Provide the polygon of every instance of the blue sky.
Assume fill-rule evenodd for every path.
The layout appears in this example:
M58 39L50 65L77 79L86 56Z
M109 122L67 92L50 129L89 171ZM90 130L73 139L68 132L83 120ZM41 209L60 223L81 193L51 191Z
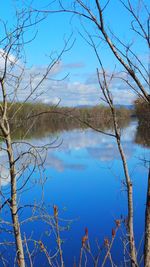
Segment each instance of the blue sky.
M61 100L60 105L78 106L76 105L93 105L102 103L100 99L101 94L97 83L96 70L98 63L95 55L92 49L81 36L80 33L85 36L85 31L81 25L81 21L76 17L71 18L71 15L59 13L60 14L49 14L47 18L27 33L26 38L31 38L37 30L37 35L34 41L26 45L25 48L27 62L28 72L31 70L31 74L34 71L43 75L44 69L50 60L49 56L53 51L53 55L60 52L64 44L64 39L66 40L72 32L71 44L75 39L74 47L62 56L61 61L52 72L51 78L63 78L66 74L70 74L63 82L51 81L46 81L40 90L45 92L39 98L40 101L56 103L60 98ZM105 19L109 28L111 28L124 42L129 43L132 39L136 44L135 51L146 59L148 51L145 48L143 41L141 39L133 37L133 32L130 31L130 25L131 17L118 0L111 1L105 13ZM2 20L7 21L8 25L12 28L15 22L15 14L16 8L30 5L28 1L2 0L0 14ZM112 86L115 97L114 98L117 104L130 104L134 99L132 92L127 89L118 79ZM99 46L99 53L102 59L107 72L111 73L117 63L115 59L110 52L107 46L102 43ZM34 8L44 9L48 9L47 5L50 1L46 0L40 1L39 0L31 2ZM95 35L95 33L89 21L82 21L86 30ZM148 0L145 0L146 4L150 5ZM122 68L118 66L118 70L122 70ZM24 82L27 82L27 74ZM68 5L72 1L67 1ZM25 94L22 97L20 92L20 100ZM135 3L138 1L133 1L131 2ZM99 42L98 38L95 40ZM94 5L92 7L94 11Z

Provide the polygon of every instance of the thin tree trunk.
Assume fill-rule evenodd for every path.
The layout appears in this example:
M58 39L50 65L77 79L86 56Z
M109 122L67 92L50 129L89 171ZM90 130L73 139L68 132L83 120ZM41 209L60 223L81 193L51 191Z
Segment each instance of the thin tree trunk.
M10 132L8 123L6 121L8 133L5 135L7 150L9 161L10 174L11 184L11 203L10 207L12 220L13 224L14 233L16 246L17 256L17 262L19 267L25 267L25 264L23 247L21 235L20 226L19 220L17 212L17 195L16 188L17 190L16 179L16 172L14 163L14 159L13 150L11 142Z
M144 266L146 267L150 267L150 167L149 170L148 178L147 195L146 205L145 216L145 235L144 252Z
M97 53L96 53L99 60L100 65L102 69L104 81L101 83L98 72L97 70L98 76L99 84L102 90L104 96L110 108L112 116L115 134L114 136L116 139L123 166L123 167L125 178L127 188L127 192L128 212L128 235L130 258L131 265L132 267L136 267L138 266L137 261L137 255L136 251L134 235L133 216L133 191L132 184L129 173L128 168L126 157L121 143L121 138L120 129L118 125L118 122L116 113L111 95L109 90L109 86L108 86L104 68L103 67L102 63Z
M6 76L7 58L5 62L5 67L4 71L3 78L0 79L0 83L2 92L3 100L3 106L1 106L1 111L0 126L6 145L9 164L9 170L11 185L10 209L13 225L14 234L15 238L16 249L17 257L17 262L19 267L25 267L25 264L23 247L21 235L19 220L17 212L18 211L17 202L17 190L16 177L16 173L14 161L14 153L11 140L11 135L9 123L7 115L8 108L7 103L7 96L4 84L5 74Z
M128 201L128 223L129 241L130 248L131 266L133 267L138 266L137 263L137 259L135 243L134 237L133 216L133 192L132 183L129 176L126 160L124 152L120 143L117 139L118 146L122 160L123 165L124 169L124 173L125 173L127 189Z
M134 220L133 207L133 191L132 184L129 173L126 159L125 154L122 147L120 137L120 131L118 126L116 114L113 106L111 106L111 109L113 117L114 126L117 143L120 154L122 161L125 177L126 181L127 191L128 198L127 196L128 206L128 226L129 240L130 252L131 262L131 266L134 267L138 266L137 261L137 256L135 244L134 235L134 228L133 223L134 225L133 218Z

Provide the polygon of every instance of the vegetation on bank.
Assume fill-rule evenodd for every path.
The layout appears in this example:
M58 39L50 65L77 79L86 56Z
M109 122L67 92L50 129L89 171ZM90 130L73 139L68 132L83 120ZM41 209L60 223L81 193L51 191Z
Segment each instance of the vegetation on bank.
M8 102L8 115L10 120L22 121L23 120L28 119L33 116L37 114L37 115L41 114L42 116L45 115L49 117L52 116L56 119L65 114L67 118L70 115L78 116L84 120L96 119L100 118L107 119L107 116L110 116L110 109L107 107L102 105L90 107L74 107L76 108L64 107L54 106L42 103L30 103L32 102L25 103L21 103L17 102L12 104ZM117 112L118 116L123 117L128 117L131 115L131 111L125 108L122 107L117 109Z

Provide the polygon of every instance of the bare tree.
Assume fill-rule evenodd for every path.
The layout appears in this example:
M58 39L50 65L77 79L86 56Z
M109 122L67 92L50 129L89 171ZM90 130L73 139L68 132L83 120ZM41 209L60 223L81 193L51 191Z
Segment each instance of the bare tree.
M51 58L49 65L47 66L43 75L36 79L39 74L29 74L29 79L27 83L23 84L23 79L26 74L26 69L25 64L19 64L24 56L24 46L33 40L26 40L26 32L45 18L39 14L46 14L57 12L65 12L79 16L82 21L84 32L84 39L92 48L98 60L99 66L97 70L98 83L105 102L110 108L114 127L114 132L107 135L115 138L117 143L122 161L126 182L128 206L128 220L127 227L128 231L129 251L131 266L138 266L134 232L133 193L132 181L129 172L125 155L121 141L121 133L117 117L111 89L111 84L116 78L121 80L131 90L149 104L150 100L148 91L150 87L150 71L149 66L142 61L138 53L131 44L127 44L118 37L107 27L104 16L110 1L106 1L103 5L100 0L95 0L94 3L89 1L75 0L71 4L61 1L53 1L57 6L57 10L53 9L49 10L40 10L32 9L31 12L24 10L17 14L17 21L14 29L8 30L6 23L2 23L4 36L0 39L2 48L0 51L4 64L0 72L0 82L2 101L0 104L0 122L1 136L3 143L1 150L7 155L8 172L8 176L10 180L10 193L9 197L1 190L1 194L3 201L1 209L8 205L13 222L8 224L13 227L13 232L15 237L15 241L17 257L17 262L19 266L25 266L25 259L24 250L25 248L32 267L32 259L27 242L33 242L32 238L23 238L21 234L21 225L29 220L27 219L20 223L19 212L24 206L19 205L19 198L37 166L42 167L45 160L41 155L46 154L48 148L52 145L56 145L55 142L41 147L34 146L24 140L17 142L12 140L12 130L11 125L17 115L22 109L24 105L30 98L35 99L39 96L40 92L38 90L49 75L54 66L59 63L62 55L69 50L68 45L69 41L66 42L61 52L56 56ZM131 29L142 42L149 53L150 45L150 13L148 7L143 1L137 0L135 5L129 0L124 1L120 0L120 2L131 16ZM123 69L123 75L114 71L111 74L106 72L99 49L99 43L103 42L108 47L110 52L118 62L121 69ZM40 210L40 217L46 221L51 225L55 232L57 239L58 250L55 254L60 256L60 260L61 266L64 266L63 253L61 245L58 221L58 209L54 205L54 216L53 221L38 205L37 210ZM144 261L145 266L150 266L150 210L149 199L150 183L148 182L145 228L145 238ZM18 99L20 90L28 92L24 100L10 116L8 114ZM43 243L34 240L44 252L50 266L53 266L52 260L54 256L50 256ZM30 112L26 118L28 119L33 118L33 123L24 134L24 138L40 114L34 115ZM84 25L84 21L88 21L94 28L95 37ZM20 185L22 175L28 167L32 161L32 168ZM88 237L86 232L86 239L83 244L81 250L81 259ZM108 257L112 257L109 248L103 263L104 265ZM88 122L84 122L87 126L91 127L99 132L104 132L99 129L95 129ZM25 146L27 150L20 150L21 145ZM36 205L27 205L35 209ZM32 219L39 217L39 215L32 216ZM94 258L95 267L98 263Z
M150 12L148 2L147 4L143 1L139 0L135 1L123 0L118 1L118 4L121 4L129 14L131 18L131 30L135 37L142 43L143 47L148 54L148 62L143 62L136 46L131 39L129 44L113 33L111 29L108 27L104 16L111 1L102 1L98 0L92 1L77 0L73 1L69 4L62 0L63 1L55 1L53 6L48 10L38 10L39 12L43 12L47 14L57 12L74 14L79 17L84 30L84 34L81 34L86 42L91 46L98 60L100 67L97 71L98 80L100 88L103 94L103 99L110 108L114 125L114 133L122 161L126 182L128 201L128 226L129 240L131 264L133 267L138 266L136 248L135 244L134 229L133 196L133 190L132 181L129 173L126 159L121 142L121 134L116 115L115 106L113 100L113 94L111 91L111 83L115 78L120 79L127 87L130 90L149 104L150 104L149 90L150 88L150 64L149 60L150 46ZM116 73L118 72L113 70L112 74L106 72L101 57L101 50L99 49L101 43L106 45L109 49L109 51L117 61L121 70L121 75ZM148 187L146 211L145 230L145 239L144 262L145 266L150 266L150 228L149 211L150 207L149 202L149 189L150 185L148 181ZM87 25L93 26L91 33Z
M17 116L24 106L26 102L33 98L35 101L41 92L41 86L48 77L53 69L59 62L63 54L68 51L70 38L64 43L64 47L60 53L50 56L50 62L42 74L30 72L26 69L25 45L30 43L36 37L36 26L46 17L38 14L33 14L30 10L24 9L17 12L16 24L13 29L8 29L5 22L1 21L1 27L3 34L0 41L1 46L0 53L1 64L0 75L0 88L1 92L0 113L0 136L2 140L1 150L4 154L6 160L5 164L1 162L1 166L7 170L7 177L3 177L3 173L1 173L1 184L6 178L6 182L10 183L10 190L6 194L2 187L1 190L1 195L2 203L0 209L1 211L7 206L11 214L12 222L3 221L3 225L8 225L13 228L13 233L15 240L17 265L21 267L26 266L25 253L25 249L29 258L31 267L32 265L32 257L27 243L32 240L22 236L21 229L24 222L40 218L46 221L53 228L53 222L51 217L44 211L40 209L40 205L37 206L33 203L21 206L20 199L25 188L36 168L38 168L40 174L40 168L43 168L48 148L53 146L58 146L59 143L54 144L56 140L53 140L51 144L47 144L43 146L34 146L28 142L24 141L25 136L30 130L35 122L38 118L38 113L32 120L32 122L25 131L20 142L14 141L12 136L13 136L14 127L12 127L15 121ZM19 212L26 207L40 211L38 216L32 215L30 216L32 217L20 222ZM26 123L26 119L30 119L32 115L31 109L27 115L28 118L23 118L23 121L15 127L17 128L22 126L20 125ZM15 104L18 100L23 91L25 94L25 98L17 105ZM50 266L54 266L51 263L51 259L45 248L44 250L45 254L49 262ZM32 39L27 38L27 34L32 29L35 33L31 38ZM24 83L24 77L28 77L28 78ZM24 174L28 169L28 173L24 177ZM6 240L3 245L7 245ZM14 105L17 109L13 109Z

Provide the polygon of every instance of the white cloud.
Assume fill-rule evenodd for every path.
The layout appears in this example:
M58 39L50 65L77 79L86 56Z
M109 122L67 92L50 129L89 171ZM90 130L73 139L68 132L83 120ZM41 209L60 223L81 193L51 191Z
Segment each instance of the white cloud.
M19 81L19 87L18 84L18 80L14 78L10 77L6 89L11 100L12 98L17 101L24 101L30 95L29 101L33 101L37 100L46 103L56 104L60 102L60 105L65 106L92 105L96 105L102 102L101 98L102 94L97 81L97 77L96 73L90 73L85 77L85 81L76 80L72 81L68 78L61 80L70 69L79 69L84 67L84 64L81 62L73 62L69 64L64 64L60 61L52 67L52 68L44 81L40 84L41 79L43 78L46 72L46 66L33 66L29 69L25 69ZM135 98L135 94L128 88L123 83L116 79L110 86L111 91L114 99L115 104L127 105L132 103ZM14 67L13 74L20 76L23 66L19 61L18 63L18 68ZM0 69L2 70L4 67L4 63L5 53L1 48L0 53L4 57L0 56ZM12 54L8 57L10 58L9 63L13 62L14 63L16 59ZM36 89L36 87L39 83L39 85ZM17 91L15 90L17 87Z
M133 104L133 103L137 96L130 90L128 89L124 89L120 90L116 88L115 88L112 90L114 102L115 104L126 105Z
M31 99L32 100L36 99L45 103L49 103L56 104L61 100L60 105L67 106L90 105L95 105L100 104L101 99L102 95L98 84L88 84L83 82L75 81L77 82L72 82L68 80L60 81L47 79L43 83L36 91L32 94ZM112 88L112 92L115 104L125 104L127 105L133 102L135 98L135 94L126 88L120 90L116 87ZM24 89L18 90L17 96L18 100L22 101L29 95L31 91L31 87L25 88L27 81L26 77L25 80L22 82ZM32 83L33 88L40 80L44 72L43 68L40 72L38 76L33 78Z
M75 69L84 68L85 66L86 65L82 62L73 62L71 63L63 64L63 68L68 69L68 68L71 69Z

